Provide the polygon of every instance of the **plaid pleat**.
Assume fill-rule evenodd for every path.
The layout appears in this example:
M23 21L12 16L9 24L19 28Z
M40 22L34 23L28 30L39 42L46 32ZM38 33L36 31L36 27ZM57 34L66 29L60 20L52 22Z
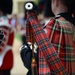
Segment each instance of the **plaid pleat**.
M75 45L75 40L73 39L75 34L74 30L75 28L73 24L65 20L64 18L60 17L61 18L57 19L55 24L51 26L51 25L48 24L46 27L46 30L50 33L48 34L47 34L50 39L50 41L55 48L56 48L57 52L59 55L60 59L62 62L67 72L71 75L75 75L75 68L74 70L75 64L75 47L74 49Z
M38 24L38 20L35 18L30 16L31 12L29 15L28 13L30 24L31 25L34 35L34 37L38 46L39 50L38 49L39 57L38 55L39 59L39 62L38 60L39 64L39 75L68 75L66 72L64 67L61 61L60 60L55 48L54 47L50 42L47 36L44 31L40 26L40 24Z
M26 20L26 42L32 42L31 37L32 39L32 29L28 20Z

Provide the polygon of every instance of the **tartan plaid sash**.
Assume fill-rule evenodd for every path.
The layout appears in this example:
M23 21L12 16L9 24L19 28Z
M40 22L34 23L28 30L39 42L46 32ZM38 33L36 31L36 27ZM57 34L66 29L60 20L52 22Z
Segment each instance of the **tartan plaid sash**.
M61 61L60 60L58 55L55 49L51 43L50 43L48 38L44 31L38 22L38 20L34 17L29 15L34 13L33 12L29 13L28 12L29 19L29 23L27 23L26 27L27 25L27 27L26 31L27 29L26 34L27 32L29 33L25 36L27 36L27 40L28 38L30 42L30 40L29 37L31 33L31 32L28 31L31 31L30 25L32 27L33 35L34 33L34 38L37 44L39 49L38 52L39 55L38 56L39 62L38 60L39 66L39 75L50 75L52 73L55 75L68 75L67 72L66 72L64 67ZM40 58L44 57L43 58L43 59ZM46 61L47 64L45 64ZM45 60L44 62L42 61ZM44 66L47 65L46 67ZM47 70L48 68L48 72Z

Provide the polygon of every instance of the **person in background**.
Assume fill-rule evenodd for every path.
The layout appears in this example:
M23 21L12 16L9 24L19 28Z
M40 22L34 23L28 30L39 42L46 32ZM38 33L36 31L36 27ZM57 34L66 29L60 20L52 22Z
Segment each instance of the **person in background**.
M18 25L17 18L17 14L13 14L11 17L11 18L10 22L15 32L16 30L17 32L17 23Z
M11 0L0 0L0 28L2 31L4 35L4 37L1 45L0 46L0 75L11 75L11 70L13 66L13 54L12 49L14 38L14 32L12 27L10 23L10 21L7 16L7 15L12 13L12 11L13 1Z
M26 20L24 19L24 15L22 14L21 13L19 19L19 23L20 29L19 27L18 33L20 34L22 41L23 46L24 45L26 40ZM25 9L25 8L24 7L24 9Z

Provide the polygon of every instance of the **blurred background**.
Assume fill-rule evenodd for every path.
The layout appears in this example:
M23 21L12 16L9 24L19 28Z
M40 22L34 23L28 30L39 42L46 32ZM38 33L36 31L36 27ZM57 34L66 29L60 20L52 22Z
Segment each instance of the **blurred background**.
M23 43L24 45L25 36L24 38L25 34L25 26L26 28L24 21L25 13L24 4L28 1L33 1L39 10L40 13L43 13L40 11L42 11L44 7L43 8L44 4L44 0L13 0L13 11L11 15L8 15L8 16L11 21L12 26L14 30L15 34L13 46L14 62L14 65L11 71L11 75L26 75L27 71L27 70L24 66L21 60L20 55L20 51L19 50L22 45ZM40 16L41 20L43 17L41 14ZM40 8L42 9L39 9Z

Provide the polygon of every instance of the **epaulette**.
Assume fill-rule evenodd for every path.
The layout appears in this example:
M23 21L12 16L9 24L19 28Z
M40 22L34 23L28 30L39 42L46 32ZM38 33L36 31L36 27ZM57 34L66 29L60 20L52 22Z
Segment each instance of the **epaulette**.
M44 28L48 25L53 25L55 23L56 19L60 18L62 16L60 15L55 15L57 16L53 17L47 21L46 20L45 24L43 28Z

